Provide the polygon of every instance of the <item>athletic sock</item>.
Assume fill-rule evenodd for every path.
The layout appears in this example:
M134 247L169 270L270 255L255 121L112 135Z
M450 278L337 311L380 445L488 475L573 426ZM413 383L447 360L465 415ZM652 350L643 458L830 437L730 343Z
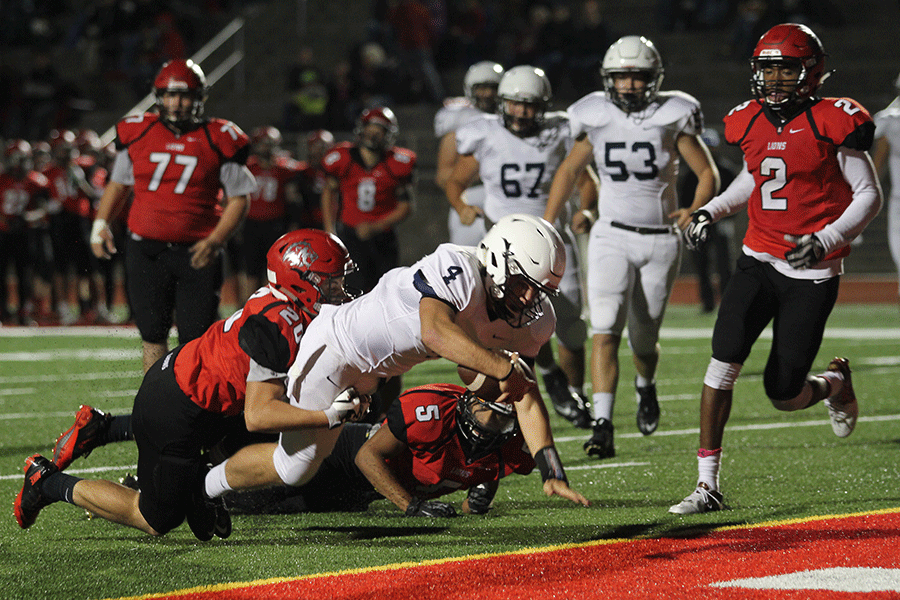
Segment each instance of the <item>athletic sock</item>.
M204 485L206 494L209 498L215 498L233 490L228 483L225 473L225 466L228 461L222 463L211 468L206 476Z
M594 420L602 418L611 422L615 398L615 393L594 393L592 396L592 411Z
M655 379L647 379L640 375L636 375L635 383L636 387L642 388L650 386L655 384Z
M830 387L830 390L827 397L834 397L842 391L844 380L840 372L832 371L827 371L819 375L819 376L827 381Z
M114 416L106 433L101 440L103 444L133 440L133 436L131 414Z
M698 452L698 483L705 483L712 491L719 491L719 474L722 452L721 448L714 450L707 450L701 448Z
M41 483L41 494L51 501L63 501L74 504L73 499L73 491L74 487L81 479L62 472L57 472L48 476Z

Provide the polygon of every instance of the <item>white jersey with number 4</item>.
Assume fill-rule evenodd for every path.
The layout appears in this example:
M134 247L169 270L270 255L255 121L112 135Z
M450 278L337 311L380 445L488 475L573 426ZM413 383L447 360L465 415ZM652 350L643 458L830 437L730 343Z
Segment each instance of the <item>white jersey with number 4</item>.
M570 148L572 143L568 119L563 112L552 112L545 115L540 133L532 137L520 138L509 131L504 125L501 116L490 115L461 127L456 134L457 150L460 155L473 155L479 164L479 172L486 189L485 212L490 221L495 222L507 214L522 213L543 217L553 176Z
M617 107L604 92L594 92L584 97L569 107L568 112L572 134L576 138L584 132L593 146L596 165L601 182L598 205L600 218L606 221L617 221L628 225L656 227L672 224L667 215L678 208L676 189L680 159L676 147L676 140L679 134L698 135L703 132L703 118L699 102L688 94L676 91L660 92L658 98L643 111L629 114Z

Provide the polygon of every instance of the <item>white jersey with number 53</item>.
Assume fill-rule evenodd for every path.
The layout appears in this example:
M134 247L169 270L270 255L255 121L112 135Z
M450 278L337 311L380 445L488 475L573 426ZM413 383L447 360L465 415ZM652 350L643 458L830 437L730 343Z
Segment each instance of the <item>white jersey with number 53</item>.
M594 92L582 98L568 108L568 112L572 134L575 138L585 132L594 149L594 156L601 183L598 204L600 217L607 221L616 221L637 226L658 226L672 224L667 215L678 208L676 189L680 159L676 147L676 140L679 134L698 135L703 131L703 116L698 101L689 95L678 91L660 92L657 99L641 112L628 114L616 106L604 92Z

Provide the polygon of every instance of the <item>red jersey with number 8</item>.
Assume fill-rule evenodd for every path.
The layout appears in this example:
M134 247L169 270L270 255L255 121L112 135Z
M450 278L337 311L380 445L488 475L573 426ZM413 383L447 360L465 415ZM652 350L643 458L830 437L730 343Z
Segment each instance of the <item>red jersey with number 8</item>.
M220 170L222 165L230 161L245 166L249 152L249 139L239 127L229 121L221 119L210 119L191 131L178 135L164 125L156 114L148 113L142 115L127 117L117 124L117 147L126 147L133 166L134 182L134 200L128 216L127 224L130 231L144 238L176 243L193 243L208 236L218 222L218 194L221 187Z
M394 147L386 150L380 162L370 169L365 167L359 154L358 149L349 142L345 142L332 149L321 162L325 172L339 180L341 201L338 218L340 222L352 227L364 222L378 221L395 209L398 203L396 192L397 188L411 181L417 158L414 152L404 148Z
M781 258L793 245L784 239L784 234L801 235L817 232L841 216L852 200L852 189L843 176L837 156L838 148L842 146L853 150L868 151L873 143L874 124L867 110L854 100L846 98L821 98L784 124L759 100L748 101L734 108L724 119L726 141L741 146L749 172L754 176L755 186L748 203L749 224L743 243L752 250ZM849 245L828 254L826 260L849 255Z

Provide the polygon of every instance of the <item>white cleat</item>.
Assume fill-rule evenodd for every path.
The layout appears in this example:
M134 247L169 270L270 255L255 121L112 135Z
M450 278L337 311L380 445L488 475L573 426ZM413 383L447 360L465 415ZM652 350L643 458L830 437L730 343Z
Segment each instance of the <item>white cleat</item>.
M841 373L843 377L842 391L826 399L824 403L828 410L833 430L836 436L843 438L849 436L854 429L858 416L858 405L853 388L848 358L835 357L830 363L827 370Z
M697 514L722 510L726 508L723 502L723 497L720 492L711 490L706 484L701 482L693 492L678 504L671 506L668 512L674 514L686 515L687 514Z

